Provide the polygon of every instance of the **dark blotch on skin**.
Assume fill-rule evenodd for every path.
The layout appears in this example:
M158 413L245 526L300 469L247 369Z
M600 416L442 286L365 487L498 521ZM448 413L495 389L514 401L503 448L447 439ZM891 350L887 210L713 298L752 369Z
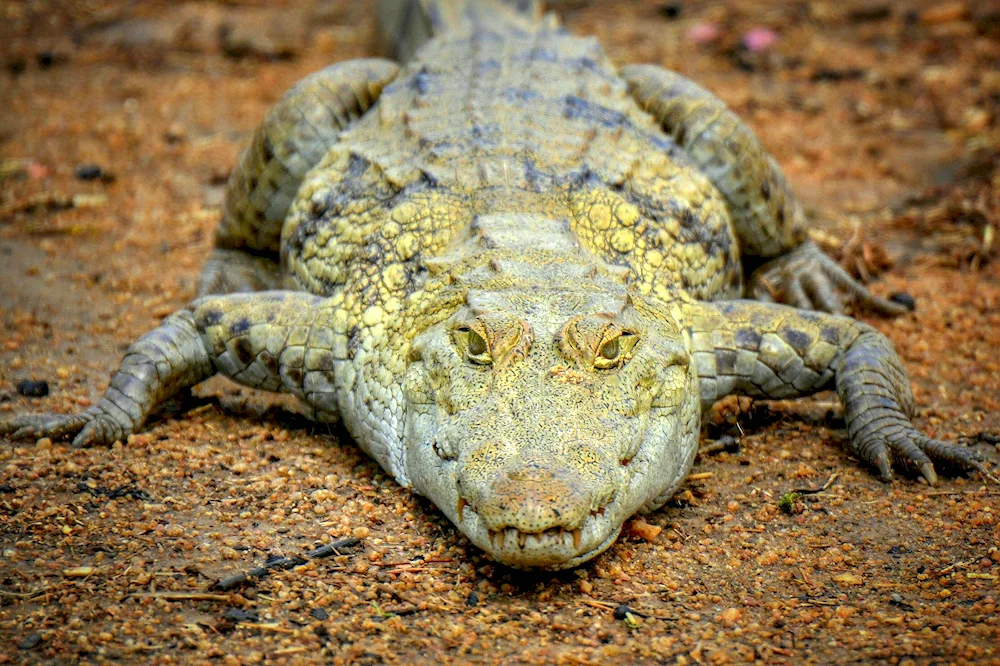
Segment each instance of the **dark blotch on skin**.
M255 356L253 348L248 339L244 338L237 338L233 346L238 359L245 364L249 364L254 360Z
M760 332L750 327L741 327L734 330L734 338L737 345L742 349L755 352L758 351L762 336Z
M835 346L839 346L841 335L838 328L831 326L823 326L820 332L820 339L823 341Z
M785 327L779 333L783 338L800 356L804 356L808 351L812 343L812 339L808 334L796 329Z
M198 318L198 326L203 329L212 326L217 325L223 317L223 313L218 310L209 310L202 312Z
M285 374L292 383L297 386L301 386L303 378L303 373L302 369L293 367L285 368Z
M279 371L279 365L278 361L270 352L264 351L259 355L258 360L272 375L277 375Z
M576 96L570 95L564 98L564 117L571 120L576 119L584 120L606 128L615 128L627 124L627 119L622 113Z
M230 330L233 336L240 335L248 331L251 325L247 318L243 317L234 322Z
M733 375L737 361L737 354L734 350L724 349L716 349L715 354L717 373L720 375Z

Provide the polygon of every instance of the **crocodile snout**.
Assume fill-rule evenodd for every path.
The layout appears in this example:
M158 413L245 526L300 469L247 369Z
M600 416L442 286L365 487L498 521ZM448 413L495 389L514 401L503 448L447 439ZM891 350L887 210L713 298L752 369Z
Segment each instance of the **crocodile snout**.
M464 460L459 475L461 499L477 513L484 526L491 532L502 532L512 529L523 536L563 530L571 533L581 528L588 516L597 512L613 500L619 482L618 473L589 446L579 443L545 456L545 461L536 458L535 452L522 450L511 456L514 447L500 440L482 444Z

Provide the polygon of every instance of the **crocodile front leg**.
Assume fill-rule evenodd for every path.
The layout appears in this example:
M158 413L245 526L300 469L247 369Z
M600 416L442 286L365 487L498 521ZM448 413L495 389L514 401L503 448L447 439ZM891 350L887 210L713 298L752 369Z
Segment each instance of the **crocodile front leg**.
M943 462L990 475L977 452L928 437L913 427L914 400L905 370L887 338L872 327L849 318L748 301L713 302L684 305L684 322L690 337L691 353L699 376L702 404L707 407L725 395L736 394L775 399L806 395L834 387L844 404L844 415L852 449L862 459L875 467L885 481L891 479L893 462L916 468L931 485L938 481L933 462Z
M744 258L761 266L746 280L748 295L764 301L777 301L798 307L839 313L843 308L838 292L848 295L870 310L889 315L898 315L908 311L907 307L872 294L808 240L806 216L777 162L767 152L755 133L716 96L679 74L651 65L630 65L621 71L636 102L656 118L663 130L673 137L725 197Z
M0 436L21 439L44 436L73 439L73 446L110 444L138 431L157 405L181 390L220 373L242 384L263 390L291 392L314 406L318 420L335 420L336 411L333 393L332 360L333 333L323 298L299 292L276 291L203 298L166 318L161 325L131 345L103 398L84 412L70 415L48 414L23 416L0 422Z

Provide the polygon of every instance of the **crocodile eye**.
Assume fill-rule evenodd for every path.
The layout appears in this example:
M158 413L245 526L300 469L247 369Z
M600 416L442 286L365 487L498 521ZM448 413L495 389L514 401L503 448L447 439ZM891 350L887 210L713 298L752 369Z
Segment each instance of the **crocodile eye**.
M465 355L470 362L480 365L490 365L494 362L489 350L489 346L485 338L470 327L463 326L456 330L464 339Z
M637 336L631 333L623 332L623 333L605 342L600 348L597 356L594 360L594 366L599 369L610 369L618 367L624 364L628 359L628 354L634 346L637 341Z
M480 335L470 330L468 342L468 352L470 356L480 356L484 354L489 350L485 339Z

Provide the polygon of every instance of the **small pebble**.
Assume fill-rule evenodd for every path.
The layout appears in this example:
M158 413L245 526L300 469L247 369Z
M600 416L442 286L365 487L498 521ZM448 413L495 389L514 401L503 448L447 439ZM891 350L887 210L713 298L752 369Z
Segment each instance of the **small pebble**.
M916 302L914 297L910 294L906 292L895 292L888 297L890 301L897 303L906 307L911 311L914 311L916 307Z
M23 380L18 382L16 388L19 394L28 397L46 397L49 393L49 386L47 382L42 380L38 381L34 380Z
M36 59L40 68L47 69L57 62L57 56L52 51L42 51L37 54Z
M614 613L614 618L617 620L625 620L632 611L628 605L622 604L615 608Z
M317 620L325 620L329 618L329 614L324 609L320 608L315 608L310 611L310 616Z
M476 591L472 591L468 596L465 602L467 606L472 607L477 606L480 602L480 597Z
M731 607L722 612L719 617L719 621L726 625L731 625L739 621L742 614L740 609Z

